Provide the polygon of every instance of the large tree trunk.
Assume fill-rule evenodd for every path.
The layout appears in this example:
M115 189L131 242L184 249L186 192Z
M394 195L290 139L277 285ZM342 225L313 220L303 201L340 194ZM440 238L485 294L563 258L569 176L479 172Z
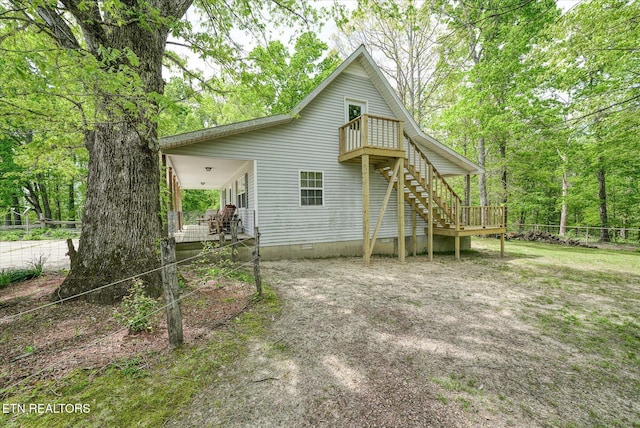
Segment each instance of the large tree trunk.
M159 244L161 232L159 181L161 176L156 123L151 119L153 106L146 100L133 112L120 108L117 98L104 94L98 105L98 113L107 119L96 126L94 131L87 133L86 140L89 156L85 210L82 220L82 232L76 257L72 260L70 272L63 283L53 294L53 300L74 296L117 281L133 277L160 267ZM163 93L161 67L167 32L157 28L152 31L144 30L133 23L112 30L109 37L111 47L122 50L125 46L131 48L141 61L137 69L146 93ZM83 295L83 299L100 303L113 303L125 295L132 281L125 281L115 286L111 286ZM156 296L161 292L160 271L142 277L149 294Z

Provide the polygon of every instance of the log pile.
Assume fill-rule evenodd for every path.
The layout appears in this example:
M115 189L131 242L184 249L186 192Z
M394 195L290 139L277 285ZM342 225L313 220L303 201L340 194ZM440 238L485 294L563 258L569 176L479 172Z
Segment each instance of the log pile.
M567 238L563 238L552 234L548 232L534 231L529 231L525 232L510 232L506 234L506 240L518 240L536 242L540 242L552 244L559 244L589 248L597 248L597 247L586 244L578 240Z

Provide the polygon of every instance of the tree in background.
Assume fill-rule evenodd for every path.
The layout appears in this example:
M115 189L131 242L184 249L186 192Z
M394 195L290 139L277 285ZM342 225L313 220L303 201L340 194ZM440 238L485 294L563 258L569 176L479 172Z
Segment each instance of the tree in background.
M449 122L458 123L462 121L467 125L463 128L455 124L455 128L465 133L457 136L449 132L448 138L474 139L478 165L485 171L478 176L480 205L485 205L501 203L506 205L508 197L507 155L509 143L518 137L518 132L522 129L516 116L519 89L518 82L526 67L522 59L529 52L542 28L559 16L554 0L530 2L510 0L501 2L468 1L462 2L435 2L435 13L447 26L449 32L440 39L443 53L438 67L450 70L446 84L455 88L443 92L450 106L440 117L439 127L449 129ZM487 177L495 177L499 180L501 191L489 192Z
M638 186L630 183L629 178L640 172L640 160L637 154L640 147L638 112L640 105L640 74L640 48L637 42L640 38L640 26L638 22L640 7L638 3L619 0L593 0L580 3L548 29L550 43L539 47L539 56L548 69L543 82L544 96L551 94L566 101L563 110L566 117L561 130L572 142L570 150L579 161L578 165L565 162L566 173L575 175L581 186L573 186L581 201L596 201L598 216L587 220L591 224L598 223L602 226L600 241L610 241L608 227L615 224L624 227L631 218L640 222L637 208L629 201L637 200ZM627 189L614 203L610 198L609 185L614 183ZM569 176L563 176L563 197L567 197ZM612 221L612 207L616 214L617 220ZM569 214L563 210L565 218Z
M170 135L276 114L288 112L335 69L341 62L335 51L327 51L329 47L312 32L304 32L293 40L292 50L280 41L271 41L265 46L256 46L235 69L225 70L221 75L207 81L200 91L194 90L193 86L181 78L172 78L166 87L165 96L167 103L160 113L160 135Z
M436 72L436 65L439 58L437 50L437 41L444 26L433 20L428 2L418 2L411 0L396 2L363 0L347 21L340 22L340 35L334 39L344 57L363 43L376 59L384 73L395 86L403 102L418 124L423 124L432 107L432 93L438 86L443 76Z

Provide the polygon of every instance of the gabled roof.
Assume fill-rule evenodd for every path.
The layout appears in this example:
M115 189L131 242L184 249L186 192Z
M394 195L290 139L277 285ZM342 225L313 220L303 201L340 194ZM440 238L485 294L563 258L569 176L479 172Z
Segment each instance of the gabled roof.
M477 165L422 131L406 108L365 47L361 45L339 66L311 92L288 113L254 119L161 138L160 147L165 150L257 130L287 123L291 121L346 69L357 60L397 118L405 122L403 128L407 135L415 142L427 149L437 153L472 174L480 173L482 169Z

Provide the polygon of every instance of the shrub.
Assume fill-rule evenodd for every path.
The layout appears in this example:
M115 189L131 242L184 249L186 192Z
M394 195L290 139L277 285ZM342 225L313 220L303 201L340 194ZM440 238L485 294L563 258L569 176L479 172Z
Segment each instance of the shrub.
M130 334L135 334L140 332L153 330L153 319L159 305L158 301L150 297L145 292L142 280L136 279L129 291L121 303L114 311L114 317L117 322L127 327Z
M2 269L0 272L0 288L16 282L24 281L30 279L38 277L42 274L44 264L47 258L41 255L39 258L32 261L29 268L21 269Z

